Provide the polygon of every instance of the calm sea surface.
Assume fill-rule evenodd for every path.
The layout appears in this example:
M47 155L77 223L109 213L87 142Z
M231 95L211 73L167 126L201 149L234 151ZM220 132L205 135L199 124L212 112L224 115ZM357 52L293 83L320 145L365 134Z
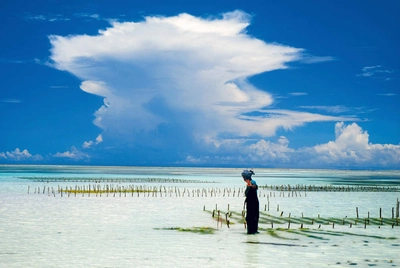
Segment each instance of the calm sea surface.
M240 267L319 267L323 266L342 267L353 265L360 267L389 267L400 266L400 226L396 223L398 200L400 196L400 171L303 170L275 169L256 169L254 178L259 186L260 214L260 234L247 236L242 217L244 184L240 174L243 169L235 168L120 167L68 166L26 166L0 165L0 267ZM94 192L93 189L113 189L113 191ZM152 190L149 192L132 192L131 189ZM208 228L214 233L197 232Z

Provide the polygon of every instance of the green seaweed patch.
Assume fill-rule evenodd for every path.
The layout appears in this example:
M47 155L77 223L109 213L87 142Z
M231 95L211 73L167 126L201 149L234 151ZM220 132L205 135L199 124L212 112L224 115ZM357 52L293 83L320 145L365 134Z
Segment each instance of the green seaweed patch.
M347 222L344 222L344 220L339 218L338 218L329 217L325 219L329 222L327 223L334 223L338 225L343 225L345 223L347 223ZM348 224L349 223L350 223L349 221Z
M261 216L259 220L260 223L271 223L271 222L275 224L283 224L287 222L284 217L279 217L268 215L268 217L265 217Z
M322 235L339 236L344 236L345 234L341 232L326 231L322 230L317 230L305 229L301 229L302 232L310 234L318 234Z
M89 177L84 178L80 177L40 177L34 176L36 177L17 177L20 179L33 181L38 182L70 182L105 183L162 183L218 183L214 181L194 180L190 180L170 178L158 178L154 177L142 178L135 178L125 177L117 178L97 177L93 177L89 178Z
M278 234L277 230L278 231L279 230L274 229L276 230L272 229L267 229L267 234L275 238L282 239L289 239Z
M277 229L268 228L267 230L266 228L266 233L271 236L277 238L287 240L300 240L296 238L291 238L285 237L277 233L287 232L289 230L282 228L275 228ZM259 230L262 230L260 227Z
M324 238L325 237L315 235L311 233L306 232L306 231L303 227L303 229L296 230L292 229L288 229L287 231L294 234L301 235L306 236L304 237L312 238L320 240L328 240L330 239Z
M297 232L302 232L310 234L328 235L331 236L343 236L347 235L352 236L365 237L379 239L390 240L394 240L398 238L394 237L387 237L371 235L367 235L357 234L349 232L344 232L325 230L316 230L304 229L300 229L300 231L296 230L294 231Z
M118 193L116 194L129 193L154 193L158 192L157 190L145 189L112 189L108 190L104 189L100 190L92 189L63 189L59 192L66 194L111 194Z
M229 211L228 212L220 210L212 210L214 211L206 210L202 210L207 213L208 213L212 216L214 220L222 223L223 224L228 225L228 221L229 221L229 225L232 225L236 223L231 220L236 220L240 223L244 223L245 222L245 218L241 216L239 217L237 217L233 216L233 213ZM237 215L239 214L237 213L236 213Z
M348 235L361 237L365 237L378 239L389 240L395 240L398 238L394 237L387 237L372 235L366 235L358 234L347 232L339 232L331 231L327 231L325 232L336 233L340 233L344 235Z
M153 228L156 230L173 230L181 232L187 232L203 234L214 234L216 230L215 228L209 227L194 227L190 228L172 227L168 227L164 228Z

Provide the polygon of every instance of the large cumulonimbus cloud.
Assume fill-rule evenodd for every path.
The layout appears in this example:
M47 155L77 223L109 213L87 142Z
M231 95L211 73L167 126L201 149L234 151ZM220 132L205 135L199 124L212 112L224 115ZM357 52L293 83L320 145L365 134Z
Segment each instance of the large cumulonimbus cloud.
M200 18L186 14L170 17L147 17L141 22L113 22L109 28L99 31L99 35L50 36L51 46L51 59L54 67L71 73L82 79L81 90L104 97L104 104L96 113L95 124L104 130L103 140L117 136L119 140L130 139L138 133L149 133L162 126L169 126L179 132L184 132L199 141L219 142L225 137L244 137L254 135L265 137L274 135L277 128L290 129L308 122L323 121L346 121L355 119L283 110L265 110L274 101L271 95L251 85L246 78L260 73L287 68L287 63L300 60L302 56L302 49L276 44L270 44L246 34L246 28L249 24L249 15L240 11L223 14L220 18Z

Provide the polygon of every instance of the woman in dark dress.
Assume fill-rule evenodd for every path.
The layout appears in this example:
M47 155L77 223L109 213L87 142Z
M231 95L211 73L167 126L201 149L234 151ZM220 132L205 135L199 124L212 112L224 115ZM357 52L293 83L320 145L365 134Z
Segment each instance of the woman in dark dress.
M245 192L246 199L245 200L247 212L246 215L247 230L247 234L254 234L258 233L259 210L259 202L257 192L258 187L256 183L252 178L252 176L255 173L251 170L245 170L242 172L242 176L247 186Z

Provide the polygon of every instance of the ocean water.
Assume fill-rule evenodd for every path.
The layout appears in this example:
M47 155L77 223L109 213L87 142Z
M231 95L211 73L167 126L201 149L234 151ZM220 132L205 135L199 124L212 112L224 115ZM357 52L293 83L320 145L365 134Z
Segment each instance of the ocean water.
M240 175L242 169L236 168L120 167L43 166L24 166L0 165L0 267L273 267L345 267L349 266L366 267L400 267L400 227L396 221L398 201L400 197L400 171L299 170L256 169L254 178L259 186L260 213L259 235L247 235L242 216L245 186ZM60 189L88 189L89 185L103 189L107 186L119 190L107 193L61 193ZM156 189L156 192L132 193L123 189ZM196 232L212 229L212 233Z

